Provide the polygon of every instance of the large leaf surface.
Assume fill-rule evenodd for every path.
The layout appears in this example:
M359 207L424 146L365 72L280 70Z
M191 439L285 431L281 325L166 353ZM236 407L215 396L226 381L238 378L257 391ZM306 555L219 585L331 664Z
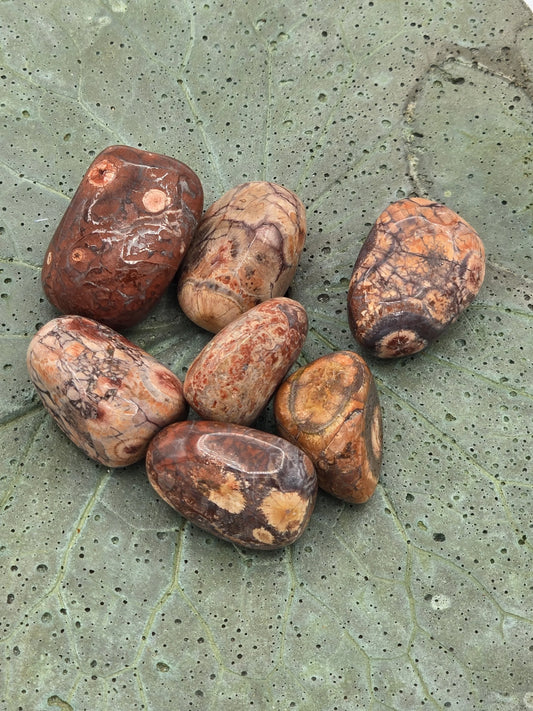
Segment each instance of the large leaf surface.
M484 711L533 708L531 555L532 289L531 277L533 17L521 0L296 1L96 0L24 2L0 2L2 107L1 202L1 423L0 616L1 625L0 706L9 711L175 709L372 709L478 709ZM301 362L339 348L357 349L346 323L346 289L357 252L376 216L392 201L414 193L443 201L477 228L487 248L487 278L478 299L442 337L424 353L392 363L368 360L378 383L384 413L385 449L382 480L371 502L356 508L322 494L307 532L293 547L274 553L251 553L214 539L184 521L152 492L141 465L117 472L95 465L76 450L44 413L29 382L24 363L27 344L38 326L56 315L40 290L40 267L46 246L80 179L95 154L112 143L130 144L178 157L196 170L204 185L207 204L238 183L252 179L273 179L297 191L308 209L309 240L290 294L307 306L311 327ZM127 334L182 376L208 336L179 313L172 288L145 323ZM260 424L272 428L269 411Z

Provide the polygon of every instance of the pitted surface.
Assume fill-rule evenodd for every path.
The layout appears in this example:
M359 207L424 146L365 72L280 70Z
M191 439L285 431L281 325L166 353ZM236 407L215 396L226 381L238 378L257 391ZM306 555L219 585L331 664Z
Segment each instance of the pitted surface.
M286 710L421 709L452 711L526 708L531 701L531 378L531 129L532 15L521 0L303 2L94 0L0 2L2 153L0 160L0 436L3 456L0 468L0 708L127 711L175 708L177 688L182 709ZM207 205L243 181L268 180L291 187L306 205L308 237L289 295L303 303L309 316L309 334L297 366L337 350L358 350L346 320L346 292L357 253L378 215L391 202L418 194L450 206L480 232L487 251L487 271L481 292L459 319L425 351L393 362L369 358L383 410L384 446L381 477L371 501L356 508L321 493L304 537L283 551L240 551L189 524L152 491L141 464L116 474L90 462L53 424L38 403L24 364L27 345L39 326L58 315L42 294L40 271L48 243L89 164L109 144L132 145L185 160L203 180ZM127 335L181 377L210 336L178 311L173 284L149 316ZM272 413L267 410L260 423L273 430ZM268 539L268 528L259 526L257 540Z

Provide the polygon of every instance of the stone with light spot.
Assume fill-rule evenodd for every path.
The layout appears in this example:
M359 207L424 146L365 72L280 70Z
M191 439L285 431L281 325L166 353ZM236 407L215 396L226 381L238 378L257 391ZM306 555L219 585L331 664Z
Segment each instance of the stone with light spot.
M315 464L319 487L331 494L350 503L363 503L371 497L378 483L382 457L382 420L378 393L371 373L365 361L356 353L349 351L339 351L322 357L292 373L280 386L274 399L274 412L279 434L305 451Z
M454 322L476 296L483 282L485 271L485 251L480 237L468 223L448 207L424 198L407 198L391 204L378 218L362 247L355 264L348 291L348 314L350 327L355 339L379 358L392 358L414 354L422 350L442 333L447 326Z
M317 489L317 480L312 461L303 451L278 436L239 425L200 420L177 423L169 426L157 434L148 448L146 463L148 478L155 490L166 502L194 524L218 537L247 548L274 549L291 544L301 536L308 523L315 504Z
M188 166L174 158L126 146L110 146L98 155L87 171L52 238L45 257L42 272L42 284L48 300L62 312L87 316L116 329L133 326L145 317L166 290L179 267L192 238L203 209L203 194L200 180Z

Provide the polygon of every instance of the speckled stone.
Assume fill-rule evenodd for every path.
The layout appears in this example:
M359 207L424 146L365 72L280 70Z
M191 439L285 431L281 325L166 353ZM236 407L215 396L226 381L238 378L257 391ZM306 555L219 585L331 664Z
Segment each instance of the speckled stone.
M212 338L191 364L184 381L184 394L190 405L202 418L245 425L249 425L256 419L299 354L306 337L308 324L306 312L299 302L282 296L264 302L244 313L241 317L229 324Z
M449 324L453 323L476 296L484 279L485 267L485 253L481 239L471 226L448 207L424 198L409 198L393 203L379 217L363 245L355 264L348 292L348 314L350 326L354 336L362 345L382 359L409 355L420 351L440 335Z
M209 331L216 332L246 311L265 300L285 294L293 278L305 240L306 230L305 208L299 198L289 190L272 182L259 181L242 184L229 191L206 210L182 265L178 285L178 297L181 308L192 321Z
M339 351L322 357L292 373L279 387L274 402L274 411L279 434L306 452L314 463L320 488L349 503L363 503L371 497L378 483L382 457L382 418L377 390L371 373L365 361L356 353L349 351Z
M112 146L105 149L94 161L83 178L51 241L45 256L42 272L42 282L45 293L50 302L63 313L84 315L118 329L134 325L143 319L163 294L176 272L189 245L203 208L203 195L201 183L195 173L183 163L170 157L126 146Z
M109 467L122 467L141 460L151 439L162 427L186 417L188 409L183 394L182 384L176 376L151 356L111 329L85 317L63 316L48 322L35 335L30 343L27 354L27 364L30 377L46 409L69 438L92 459Z
M148 449L146 460L148 478L156 491L166 502L194 524L218 537L245 547L260 549L276 549L292 543L301 536L308 523L315 504L317 489L316 475L311 461L302 451L283 439L272 434L232 424L203 421L189 421L171 425L160 432L151 443Z

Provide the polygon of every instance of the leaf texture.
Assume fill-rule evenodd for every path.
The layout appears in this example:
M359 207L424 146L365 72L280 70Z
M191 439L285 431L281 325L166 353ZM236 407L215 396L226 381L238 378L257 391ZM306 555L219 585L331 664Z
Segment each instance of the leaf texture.
M532 14L523 1L445 0L304 1L78 0L0 1L3 149L0 159L0 370L1 508L0 527L0 706L9 711L175 709L421 710L494 711L533 708L531 553L532 291ZM25 369L25 351L37 327L57 315L41 293L40 270L45 249L86 168L98 151L118 142L176 156L199 173L208 203L245 180L269 179L296 191L308 210L308 241L289 295L305 304L311 326L300 363L340 348L358 350L346 323L346 291L356 255L374 220L391 201L413 194L444 201L477 229L487 249L487 278L476 301L427 352L395 362L368 361L377 382L384 412L384 461L381 482L369 503L354 507L321 494L308 530L294 546L277 552L249 552L215 539L184 521L152 492L142 465L112 472L88 460L61 433L40 406ZM150 316L127 335L182 377L209 336L179 313L174 284ZM272 430L270 409L259 424Z

